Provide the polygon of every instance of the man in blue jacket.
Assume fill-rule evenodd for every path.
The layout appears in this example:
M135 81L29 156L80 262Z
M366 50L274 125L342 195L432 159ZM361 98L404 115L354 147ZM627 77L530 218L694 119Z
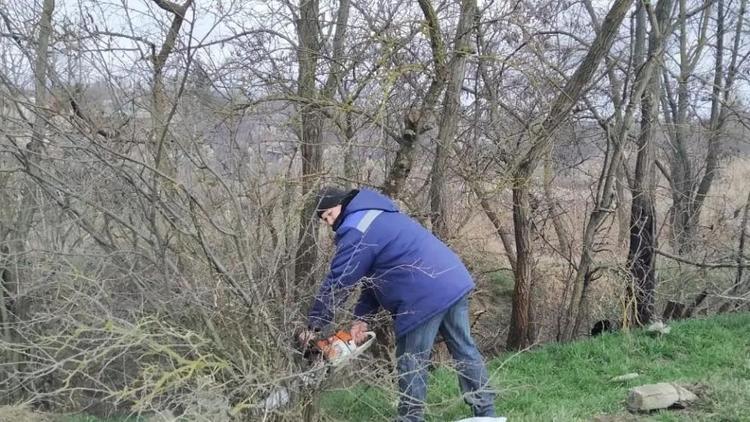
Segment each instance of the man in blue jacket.
M357 320L350 329L355 341L362 342L368 328L367 321L381 307L389 311L394 319L399 390L401 394L398 410L400 421L424 421L424 402L426 397L427 370L434 341L438 333L442 335L459 371L459 380L464 399L471 407L475 416L494 416L494 392L490 389L486 367L470 333L467 296L474 286L472 278L458 256L442 242L418 223L400 212L389 198L367 189L348 191L329 187L321 190L318 196L318 216L335 231L336 252L329 273L322 284L309 314L309 330L320 330L332 322L334 309L343 302L354 287L361 286L361 296L353 311ZM301 334L301 341L311 337L311 331Z

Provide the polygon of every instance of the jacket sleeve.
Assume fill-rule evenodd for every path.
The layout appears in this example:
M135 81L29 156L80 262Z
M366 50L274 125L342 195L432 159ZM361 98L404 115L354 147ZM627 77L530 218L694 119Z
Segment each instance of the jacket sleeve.
M354 310L354 314L356 318L361 320L365 318L374 314L379 309L380 305L372 289L375 287L369 286L362 290L360 297L356 305Z
M374 245L368 245L363 242L363 235L355 228L349 228L337 242L337 250L331 264L330 270L319 290L309 314L308 324L311 329L324 329L333 319L334 308L344 302L358 281L370 271L375 255Z

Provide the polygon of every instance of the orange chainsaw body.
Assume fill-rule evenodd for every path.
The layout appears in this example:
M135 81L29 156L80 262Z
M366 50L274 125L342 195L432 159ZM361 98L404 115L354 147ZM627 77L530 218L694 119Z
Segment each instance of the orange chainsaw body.
M354 344L352 335L349 332L341 330L326 339L317 340L316 345L326 360L333 361L340 357L349 353L353 347L356 348Z

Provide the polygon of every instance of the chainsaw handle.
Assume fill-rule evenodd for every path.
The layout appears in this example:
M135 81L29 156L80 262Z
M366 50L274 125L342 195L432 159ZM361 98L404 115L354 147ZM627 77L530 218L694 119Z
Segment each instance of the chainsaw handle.
M356 354L358 355L371 347L377 337L374 331L365 331L365 336L368 338L361 344L357 345Z
M368 349L373 343L376 339L376 333L372 331L368 331L364 333L367 337L367 340L360 345L358 345L357 349L363 351Z

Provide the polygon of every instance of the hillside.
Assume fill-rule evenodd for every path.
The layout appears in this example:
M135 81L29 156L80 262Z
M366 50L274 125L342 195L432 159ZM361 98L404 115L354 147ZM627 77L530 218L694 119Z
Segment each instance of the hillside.
M671 325L671 331L667 336L655 337L641 330L615 333L567 344L552 344L522 353L505 354L493 360L489 366L494 384L498 388L497 411L511 421L588 421L607 422L630 421L750 421L750 330L750 312L677 322ZM390 421L395 413L396 392L381 380L382 387L362 384L324 393L321 402L321 421ZM658 382L673 382L686 386L700 397L695 404L684 410L667 410L646 415L633 415L624 410L628 390L635 386ZM439 368L431 374L427 420L437 422L457 420L471 415L461 400L455 375L450 368ZM0 422L127 422L165 420L161 417L141 418L120 418L103 420L92 417L42 415L11 407L0 407ZM640 374L638 378L624 382L611 382L613 377L632 372ZM367 373L365 368L343 378L355 379L355 375Z

